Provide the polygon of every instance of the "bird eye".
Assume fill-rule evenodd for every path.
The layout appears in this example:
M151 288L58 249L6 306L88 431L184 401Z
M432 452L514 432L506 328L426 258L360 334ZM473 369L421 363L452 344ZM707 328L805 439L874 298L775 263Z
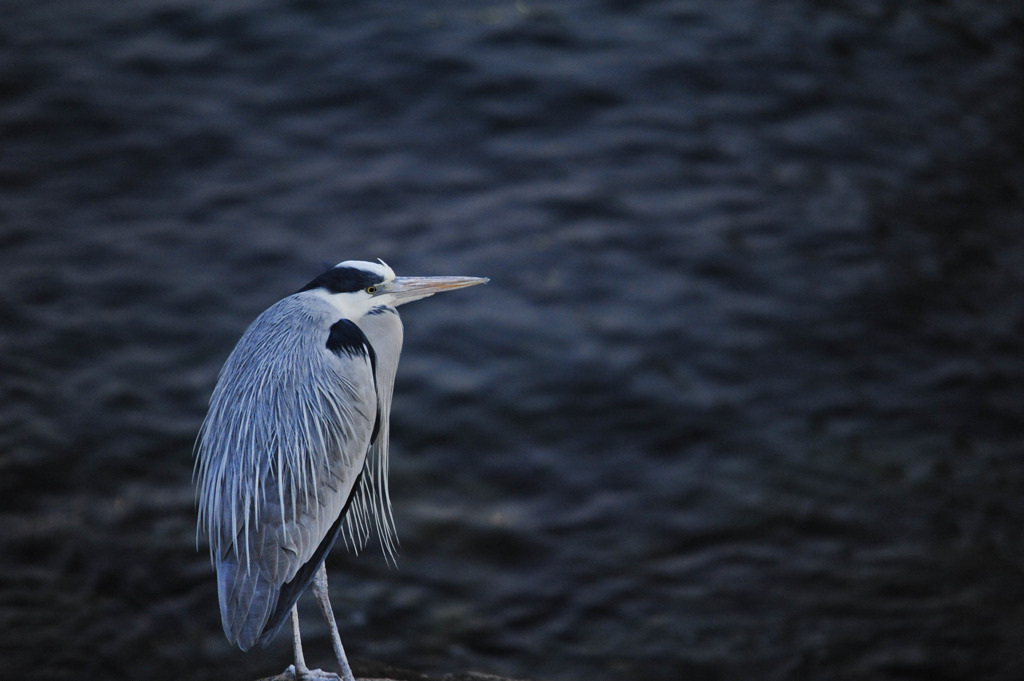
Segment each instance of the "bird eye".
M371 285L365 289L366 293L370 294L374 294L377 290L377 287Z

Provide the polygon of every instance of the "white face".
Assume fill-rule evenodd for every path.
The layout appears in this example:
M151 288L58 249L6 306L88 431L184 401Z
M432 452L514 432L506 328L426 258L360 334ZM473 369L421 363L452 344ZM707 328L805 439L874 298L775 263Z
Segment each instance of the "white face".
M315 280L322 283L320 287L313 288L308 291L330 303L343 318L357 321L376 307L390 304L382 294L388 285L396 279L395 274L391 268L382 261L377 263L353 260L339 263L330 271ZM343 275L329 282L332 274ZM366 273L365 278L359 273Z

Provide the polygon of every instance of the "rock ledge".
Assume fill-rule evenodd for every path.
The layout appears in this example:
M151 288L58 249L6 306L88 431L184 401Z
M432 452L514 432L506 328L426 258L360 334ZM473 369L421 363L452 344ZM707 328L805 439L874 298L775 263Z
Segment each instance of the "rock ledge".
M453 673L448 673L441 676L433 676L381 663L359 660L352 660L352 668L357 681L528 681L524 679L517 679L473 671L468 671ZM260 679L257 681L296 681L290 670L277 675Z

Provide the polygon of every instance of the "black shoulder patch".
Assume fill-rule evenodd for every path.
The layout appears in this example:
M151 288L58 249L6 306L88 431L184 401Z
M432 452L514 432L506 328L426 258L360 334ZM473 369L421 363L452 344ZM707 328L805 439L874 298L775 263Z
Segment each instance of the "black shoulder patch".
M381 284L384 280L382 276L353 267L335 267L318 276L298 291L302 292L322 288L332 293L356 292L371 286Z
M369 356L374 379L376 384L376 354L362 330L352 321L346 319L342 319L331 326L329 335L326 344L327 349L336 354L345 354L349 356Z
M331 326L326 346L331 351L337 354L345 353L350 355L365 354L372 352L365 334L351 321L347 319L342 319Z
M376 374L376 354L362 330L354 323L345 318L332 325L326 346L330 351L339 354L345 353L350 356L369 356L375 389L377 381ZM378 404L370 442L375 443L379 434L380 424L380 408Z

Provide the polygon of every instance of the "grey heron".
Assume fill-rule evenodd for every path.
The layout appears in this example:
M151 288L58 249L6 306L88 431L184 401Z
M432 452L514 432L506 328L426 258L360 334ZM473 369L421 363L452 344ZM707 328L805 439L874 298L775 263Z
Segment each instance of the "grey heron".
M310 584L330 631L333 647L345 681L353 681L329 600L324 560L339 538L358 551L374 529L387 556L394 560L395 532L388 489L389 418L396 370L403 340L403 326L395 307L436 294L489 281L479 277L398 277L384 262L344 261L267 309L248 327L221 369L196 445L195 475L198 500L198 536L207 538L217 578L222 627L229 641L248 651L256 642L266 647L291 615L295 661L291 675L303 679L337 677L306 667L302 651L296 601Z

